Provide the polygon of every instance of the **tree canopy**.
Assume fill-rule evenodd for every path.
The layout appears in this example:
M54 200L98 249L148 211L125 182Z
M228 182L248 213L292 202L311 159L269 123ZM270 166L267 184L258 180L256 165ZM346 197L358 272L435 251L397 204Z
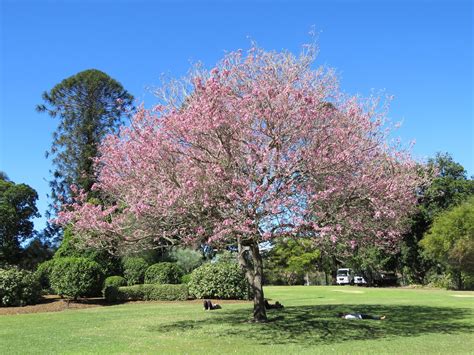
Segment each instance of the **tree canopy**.
M214 69L194 71L181 86L175 83L167 90L163 102L152 110L140 109L132 120L132 125L121 130L120 134L107 136L100 150L98 187L114 198L115 205L104 206L88 203L83 193L59 215L59 223L74 223L74 227L86 243L125 248L145 248L156 243L184 244L199 241L221 246L232 244L238 246L240 264L245 270L254 295L254 320L266 320L262 284L262 260L258 244L278 237L309 237L322 247L340 246L349 251L359 245L372 244L389 249L396 245L405 229L404 220L416 202L416 189L424 180L406 149L388 143L384 109L380 110L377 100L349 97L341 92L333 72L324 68L312 69L315 48L308 46L298 58L287 52L278 53L252 48L246 56L240 51L228 54Z
M431 257L445 265L454 272L457 277L458 287L462 288L461 272L474 274L474 196L463 203L451 209L439 214L434 220L433 224L420 243L424 249Z
M405 269L404 273L413 281L417 283L423 283L426 273L433 265L433 261L424 254L420 248L419 243L432 224L435 217L439 214L452 207L461 203L474 194L474 180L468 179L466 170L447 153L437 153L435 157L428 160L428 169L436 174L431 181L431 183L419 188L419 198L417 210L410 218L410 228L404 238L403 244L401 248L401 263Z
M31 219L39 216L36 204L38 197L37 192L32 188L25 184L17 184L8 180L6 174L0 174L0 263L18 264L21 253L21 243L27 239L32 237L34 232L34 227Z
M43 92L44 103L37 106L38 112L47 112L50 116L59 118L59 124L53 135L52 147L47 154L52 156L52 161L54 168L52 172L53 178L50 182L51 189L51 197L55 205L69 200L74 194L70 186L76 186L86 193L90 193L96 180L96 175L94 169L94 160L98 155L98 147L105 136L110 133L114 133L123 121L123 117L132 109L133 97L123 88L121 84L104 73L95 69L88 69L65 79L55 86L48 92Z

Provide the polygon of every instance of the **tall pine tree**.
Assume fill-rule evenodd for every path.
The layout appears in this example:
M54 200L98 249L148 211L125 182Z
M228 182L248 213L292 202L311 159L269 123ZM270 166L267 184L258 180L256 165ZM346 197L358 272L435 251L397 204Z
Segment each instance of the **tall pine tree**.
M91 197L100 197L91 189L96 179L93 160L98 154L98 148L103 138L110 133L114 133L123 122L124 117L130 114L133 110L133 96L124 89L121 84L103 72L95 69L89 69L65 79L54 87L48 92L44 92L42 97L45 102L37 106L37 111L49 113L50 117L59 117L59 124L53 135L51 149L47 152L47 156L51 156L53 165L52 176L50 183L52 204L49 212L55 213L62 203L69 200L75 194L70 188L73 184L87 193ZM51 225L48 225L49 234L56 235L58 231Z

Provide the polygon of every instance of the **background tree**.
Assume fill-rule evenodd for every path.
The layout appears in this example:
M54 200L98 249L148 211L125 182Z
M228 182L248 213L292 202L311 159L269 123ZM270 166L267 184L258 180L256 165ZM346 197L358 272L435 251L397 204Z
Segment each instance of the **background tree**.
M407 281L421 284L425 282L425 277L427 273L433 265L433 261L426 257L419 244L420 241L429 229L436 215L464 201L474 194L474 181L467 178L467 174L464 168L458 163L447 153L439 153L433 158L429 159L428 164L429 169L435 172L435 176L430 184L419 189L419 200L417 212L410 217L410 229L404 237L400 255L400 265L404 277Z
M309 284L309 274L317 270L321 256L320 251L314 247L314 243L308 239L282 239L275 242L273 247L264 258L265 272L266 283L295 285L296 284Z
M91 194L92 187L96 180L96 175L93 168L94 160L98 155L98 148L100 143L107 134L116 132L125 115L131 111L133 98L119 83L101 71L93 69L83 71L63 80L49 91L43 93L44 104L37 105L38 112L48 112L50 116L59 118L59 124L53 135L53 139L50 151L46 153L52 156L52 161L54 168L52 172L53 178L50 182L51 190L51 197L53 201L52 210L57 211L54 207L74 196L71 185L75 185L87 194L97 198L97 194Z
M170 254L171 259L175 261L178 266L183 270L185 274L189 274L193 270L202 264L204 260L203 255L201 252L188 248L175 248Z
M433 224L420 243L424 250L433 258L444 265L452 275L458 289L463 289L463 272L473 278L474 276L474 197L472 197L465 202L451 209L439 214L434 220Z
M100 266L101 270L105 277L109 276L118 275L122 273L121 261L119 257L113 255L110 251L103 248L93 247L93 248L85 246L77 241L78 238L73 234L72 227L70 226L64 228L63 238L61 244L54 254L54 258L55 260L67 257L82 257L96 262Z
M388 253L381 249L375 246L369 246L357 249L352 257L348 261L347 265L354 269L357 274L363 276L368 285L375 285L381 271L395 271L397 267L397 257L392 253Z
M38 197L37 192L32 188L25 184L17 184L7 179L6 174L0 174L0 263L18 264L22 253L21 242L22 242L32 237L34 233L34 226L31 219L39 216L36 204Z
M21 257L20 266L25 269L31 270L35 270L39 264L53 257L54 252L50 245L41 238L37 236L23 249Z
M111 135L103 143L100 156L98 187L112 196L116 205L102 206L88 203L85 193L59 215L59 223L71 223L86 244L118 246L124 249L149 247L157 243L180 244L206 242L219 247L237 245L240 265L244 269L254 297L254 321L266 321L262 283L263 267L259 244L277 237L308 237L321 247L337 245L349 252L358 245L372 244L389 249L396 245L405 227L403 222L416 201L415 189L421 182L414 163L405 149L387 143L384 115L376 101L351 98L340 92L332 71L310 68L314 58L314 48L308 47L299 58L287 53L266 52L253 47L245 57L241 52L231 53L211 71L195 71L182 86L175 84L166 91L166 101L152 111L141 109L135 116L130 127L124 128L119 135Z

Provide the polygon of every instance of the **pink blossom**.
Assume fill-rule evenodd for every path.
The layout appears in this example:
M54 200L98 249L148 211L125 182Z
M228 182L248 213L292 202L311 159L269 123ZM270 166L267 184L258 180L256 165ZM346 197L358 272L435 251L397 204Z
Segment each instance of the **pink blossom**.
M253 48L246 57L239 52L230 53L210 71L194 71L184 83L175 82L152 111L139 107L129 126L121 128L119 133L106 137L100 149L100 157L96 162L98 178L96 188L113 201L113 206L99 206L88 203L77 188L70 187L78 197L58 215L57 223L73 223L76 230L90 245L108 245L112 247L141 248L163 242L212 242L218 244L235 244L238 238L260 242L283 234L292 236L311 235L322 244L346 245L348 250L361 245L393 246L400 240L406 227L404 221L416 203L416 188L426 180L418 174L408 149L397 142L388 141L390 130L385 127L387 113L380 109L380 100L372 98L349 97L340 90L334 71L324 68L312 69L310 53L297 58L287 53L275 53ZM186 96L181 95L190 89L192 93Z

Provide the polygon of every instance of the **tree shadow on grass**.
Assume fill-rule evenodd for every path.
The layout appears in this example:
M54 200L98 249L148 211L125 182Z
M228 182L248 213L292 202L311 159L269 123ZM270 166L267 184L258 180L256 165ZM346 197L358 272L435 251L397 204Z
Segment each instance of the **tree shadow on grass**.
M394 306L376 305L328 305L288 307L281 310L268 310L269 323L253 324L248 323L250 309L228 310L215 311L209 318L197 321L180 321L149 327L148 330L164 333L169 332L189 332L210 330L214 336L235 336L250 339L260 344L329 344L347 341L417 336L425 334L444 334L469 333L474 330L473 326L462 321L471 319L473 312L469 309L456 308L398 305ZM382 321L368 320L347 320L336 317L339 312L356 312L377 315L386 315L387 319ZM223 329L221 325L229 325Z

